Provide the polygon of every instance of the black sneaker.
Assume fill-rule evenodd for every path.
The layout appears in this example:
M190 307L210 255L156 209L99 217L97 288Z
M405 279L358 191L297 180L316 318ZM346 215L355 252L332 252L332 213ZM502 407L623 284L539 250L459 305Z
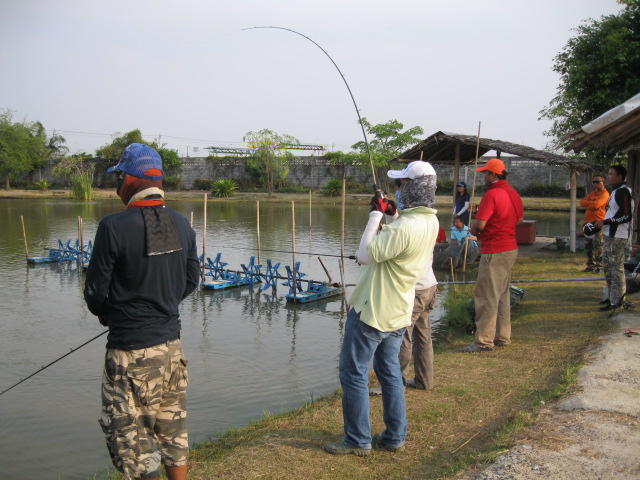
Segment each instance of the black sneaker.
M608 311L616 309L618 307L615 305L610 303L598 309L601 311Z
M372 444L373 448L385 450L392 452L399 452L405 449L404 443L396 446L391 446L382 441L382 435L378 433L373 435L372 440Z
M352 446L346 443L342 440L341 442L333 443L328 443L324 444L322 448L327 452L331 454L337 455L341 455L352 454L358 456L366 456L370 454L371 449L360 448Z
M593 272L594 268L589 266L590 267L586 267L582 272L587 273Z
M610 301L609 298L607 298L603 300L598 303L598 304L605 305L610 305Z

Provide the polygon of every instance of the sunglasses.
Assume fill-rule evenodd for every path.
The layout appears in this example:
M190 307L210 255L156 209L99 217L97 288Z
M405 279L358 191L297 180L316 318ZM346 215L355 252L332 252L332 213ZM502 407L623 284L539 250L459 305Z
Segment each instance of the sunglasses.
M597 180L593 180L592 183L595 184L602 183L602 181Z

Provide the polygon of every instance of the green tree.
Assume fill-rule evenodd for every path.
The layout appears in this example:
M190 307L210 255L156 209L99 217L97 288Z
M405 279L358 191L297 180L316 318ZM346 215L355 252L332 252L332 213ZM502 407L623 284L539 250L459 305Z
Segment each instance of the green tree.
M388 186L388 181L386 173L390 166L389 161L395 158L409 148L422 140L419 136L424 135L424 131L419 125L403 131L405 125L394 119L382 124L372 125L366 118L362 118L362 123L369 137L369 148L376 173L377 182L382 185ZM371 163L368 158L366 145L363 139L351 146L359 153L355 155L341 152L332 152L330 161L335 164L344 164L359 165L367 169L371 169Z
M177 176L180 172L182 164L178 156L177 150L164 148L164 144L160 145L155 141L148 141L144 140L139 129L136 129L129 132L114 137L111 143L104 146L96 151L96 156L97 160L96 165L99 171L104 171L109 167L118 163L126 147L133 143L143 143L157 150L162 160L164 173L165 177L170 177Z
M367 119L363 117L362 124L369 135L373 139L369 140L369 145L372 155L375 154L374 163L377 161L381 164L396 157L410 147L423 140L417 136L424 134L424 130L418 126L410 128L403 132L404 125L396 119L390 120L383 124L372 125ZM352 148L362 153L366 153L366 146L363 140L352 145Z
M576 29L577 34L571 38L560 53L555 57L553 70L561 76L556 95L547 107L540 112L541 118L552 120L552 126L544 133L552 138L551 147L558 148L561 144L562 137L586 124L640 91L640 0L617 0L625 7L616 15L603 16L598 20L591 19ZM603 151L591 150L591 156L605 164L607 159Z
M5 179L5 189L10 189L11 181L25 175L29 174L38 168L42 167L51 156L66 153L66 149L63 144L65 139L57 135L48 138L42 124L38 122L14 122L12 112L6 109L0 113L0 177Z
M289 163L295 158L293 154L285 149L291 145L299 145L300 142L295 138L289 135L280 135L268 129L263 129L257 132L250 131L243 137L243 141L247 142L252 150L251 154L247 159L247 164L249 168L258 177L258 181L267 188L268 195L272 195L275 189L276 182L284 180L287 176Z

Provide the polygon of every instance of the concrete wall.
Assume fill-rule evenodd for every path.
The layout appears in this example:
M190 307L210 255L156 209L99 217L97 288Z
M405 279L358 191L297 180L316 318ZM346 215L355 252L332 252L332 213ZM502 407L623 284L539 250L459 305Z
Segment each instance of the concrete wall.
M307 157L299 157L290 165L286 181L289 183L311 189L321 189L330 179L347 177L351 183L366 185L373 184L370 165L354 166L330 165L324 157L311 156ZM503 157L509 173L509 182L517 188L523 188L532 183L569 187L569 172L562 167L552 166L518 157ZM196 180L201 179L209 181L228 178L238 180L246 179L249 175L243 159L231 159L225 163L217 164L202 157L187 157L181 159L183 166L180 176L186 188L191 188ZM453 180L453 165L434 166L440 180ZM462 166L460 170L460 179L471 186L474 176L474 166ZM51 174L51 164L35 175L35 181L43 177L57 186L61 181ZM104 172L95 172L95 182L100 185L104 179L111 180ZM578 185L585 185L586 179L584 174L578 177ZM476 177L476 185L482 185L484 178L478 173ZM376 171L377 176L385 175L385 171ZM485 157L478 163L483 163L491 157Z
M290 165L286 181L293 184L300 185L312 189L322 188L330 179L346 176L351 182L364 185L373 183L370 166L349 166L331 165L322 157L298 157L294 164ZM569 174L567 170L558 166L549 166L543 163L529 160L518 157L503 157L509 173L509 182L516 187L523 188L532 183L569 187ZM247 176L244 166L244 162L240 159L232 161L228 164L215 165L203 158L190 157L180 159L184 162L181 177L188 188L198 179L206 179L210 180L228 178L239 180ZM453 180L453 165L434 166L439 178L445 180ZM463 166L460 170L460 179L471 185L474 177L474 166ZM476 184L480 186L483 182L483 176L478 173L476 177ZM580 175L578 179L578 185L585 185L584 175ZM482 158L479 163L483 163L491 157Z

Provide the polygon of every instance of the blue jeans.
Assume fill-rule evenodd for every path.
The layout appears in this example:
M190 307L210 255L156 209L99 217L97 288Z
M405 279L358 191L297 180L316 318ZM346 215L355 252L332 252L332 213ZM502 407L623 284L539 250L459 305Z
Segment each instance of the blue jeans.
M392 332L381 332L360 321L360 315L352 308L348 313L344 339L339 361L339 374L343 395L342 399L345 439L346 444L360 448L371 448L370 412L368 378L368 367L371 360L382 389L383 417L386 428L382 435L382 441L389 446L398 446L404 443L407 427L404 389L399 359L399 353L406 327Z

